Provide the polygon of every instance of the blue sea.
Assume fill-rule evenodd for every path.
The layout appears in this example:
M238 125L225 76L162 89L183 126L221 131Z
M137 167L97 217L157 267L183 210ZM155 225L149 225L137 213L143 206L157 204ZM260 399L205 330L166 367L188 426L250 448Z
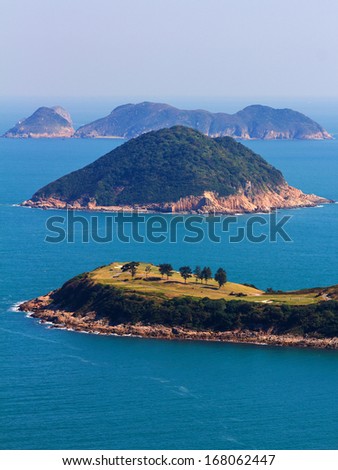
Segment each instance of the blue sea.
M169 261L176 269L183 264L225 266L230 280L252 283L261 288L291 289L338 284L338 204L279 212L279 216L290 215L287 230L293 242L286 242L279 238L274 242L253 243L248 240L231 244L225 235L219 244L206 239L198 243L123 243L117 240L103 244L81 242L52 244L45 242L47 218L63 212L23 208L16 205L33 194L38 188L64 174L81 167L121 144L123 140L18 140L0 139L0 211L1 217L0 246L1 272L0 297L0 449L338 449L338 351L327 351L197 342L169 341L98 336L51 329L16 311L14 304L52 290L74 275L113 261L137 259L156 263ZM316 141L245 142L283 172L288 182L304 191L338 200L338 141ZM12 116L1 109L0 128L4 130L12 125ZM336 119L329 115L324 123L329 131L337 131ZM249 216L240 216L236 227L245 226ZM100 224L103 228L107 214L99 214ZM93 214L82 213L88 220Z

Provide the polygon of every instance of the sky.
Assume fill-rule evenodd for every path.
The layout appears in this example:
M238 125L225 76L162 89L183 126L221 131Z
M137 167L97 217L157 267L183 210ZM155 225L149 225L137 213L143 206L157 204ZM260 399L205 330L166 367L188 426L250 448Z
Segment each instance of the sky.
M123 102L135 98L142 100L166 100L192 97L202 99L208 98L240 97L244 100L257 97L300 98L338 98L338 2L333 0L79 0L1 0L0 28L1 60L0 97L81 97L86 98L115 97Z

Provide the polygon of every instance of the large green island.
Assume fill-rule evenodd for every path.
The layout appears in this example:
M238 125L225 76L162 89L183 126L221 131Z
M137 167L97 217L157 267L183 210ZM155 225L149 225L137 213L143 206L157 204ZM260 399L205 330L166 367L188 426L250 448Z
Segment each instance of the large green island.
M269 212L276 209L287 208L311 207L332 202L324 197L305 193L287 183L281 172L251 150L230 137L210 138L195 130L182 126L176 126L171 128L146 133L121 145L87 166L62 177L40 189L29 200L22 202L24 206L46 209L64 209L94 211L130 211L180 213L211 213L228 214L262 212Z
M21 304L20 309L43 322L50 322L55 327L106 335L137 336L150 338L217 341L271 345L338 349L338 285L325 288L317 288L288 292L264 292L251 285L228 282L224 279L218 283L210 276L205 278L184 268L181 273L172 269L165 271L157 266L147 263L137 263L134 272L130 272L130 264L116 262L75 277L59 288L46 295ZM185 278L181 275L188 272Z

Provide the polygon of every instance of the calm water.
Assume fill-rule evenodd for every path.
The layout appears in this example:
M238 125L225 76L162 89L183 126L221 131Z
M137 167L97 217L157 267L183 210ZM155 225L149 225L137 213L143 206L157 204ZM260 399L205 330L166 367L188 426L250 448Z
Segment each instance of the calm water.
M104 245L78 243L51 245L44 242L46 220L52 212L13 207L44 184L95 159L122 142L100 140L20 141L0 139L1 284L0 289L0 449L57 448L131 448L208 449L275 448L338 448L338 352L297 350L234 345L160 341L128 338L109 338L48 329L23 315L10 310L14 303L49 291L76 274L115 260L141 259L156 262L171 261L176 268L183 264L207 264L215 268L223 264L233 280L253 283L262 288L269 287L287 289L338 283L337 258L338 205L282 212L293 216L287 227L293 243L284 242L255 244L248 242L229 245L225 240L217 245L206 240L198 244L125 244L116 242ZM248 144L283 171L289 183L308 191L338 200L338 141L326 142L253 142ZM242 216L237 224L244 225L248 217ZM106 216L102 213L99 219L103 225Z

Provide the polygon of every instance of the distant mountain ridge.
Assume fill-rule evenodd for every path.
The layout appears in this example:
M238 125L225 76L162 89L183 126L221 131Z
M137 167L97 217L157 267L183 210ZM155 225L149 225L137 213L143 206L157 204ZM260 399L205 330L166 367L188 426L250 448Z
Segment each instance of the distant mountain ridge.
M82 126L75 133L69 113L61 107L48 108L44 107L39 108L28 118L21 121L2 136L9 138L69 137L86 138L119 138L130 139L153 130L168 128L179 125L195 129L210 137L219 137L230 136L236 139L262 139L266 140L281 139L292 139L309 140L332 139L331 135L319 124L303 114L290 109L277 109L260 105L251 105L234 114L220 113L214 113L203 110L182 110L169 105L161 103L144 102L136 104L125 104L117 107L109 115Z
M117 107L107 116L85 125L77 130L74 137L90 138L107 137L133 138L152 130L158 130L162 128L169 128L176 125L181 125L195 129L210 137L219 137L230 136L237 139L331 139L332 137L322 126L303 114L289 109L277 109L260 105L251 105L232 115L224 113L213 113L203 110L182 110L169 105L161 103L144 102L137 104L127 104Z
M24 205L32 207L105 211L125 210L130 211L139 210L153 212L185 212L210 213L214 212L229 214L262 211L266 212L276 208L286 208L312 206L330 201L314 195L307 195L287 184L281 172L268 163L261 157L231 137L210 138L195 130L182 126L176 126L171 128L152 131L130 140L87 166L62 177L37 191Z
M12 128L5 133L3 137L10 138L49 138L72 137L75 131L72 124L72 120L70 114L65 109L60 106L56 106L52 107L40 107L29 117L20 121Z

